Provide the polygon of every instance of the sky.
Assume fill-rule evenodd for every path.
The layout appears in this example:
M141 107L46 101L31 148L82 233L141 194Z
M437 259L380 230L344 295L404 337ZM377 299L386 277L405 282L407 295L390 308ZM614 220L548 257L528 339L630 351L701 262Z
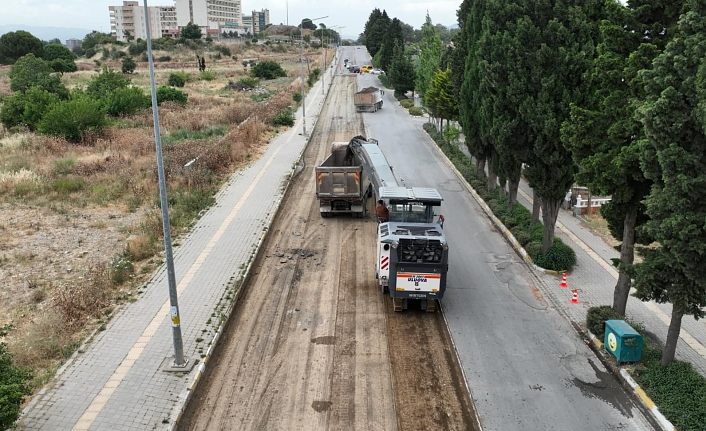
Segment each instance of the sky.
M327 1L303 0L242 0L242 8L245 13L266 8L270 10L270 19L273 24L285 24L296 25L304 18L329 17L315 22L323 22L327 27L346 26L338 31L345 37L356 38L362 31L371 12L375 7L386 10L391 19L395 17L415 28L421 28L428 10L434 24L439 23L448 26L456 24L456 11L463 0L331 0ZM0 0L0 25L21 25L51 27L71 27L110 32L110 24L108 6L122 5L122 0ZM148 6L173 5L172 0L147 0ZM145 0L139 0L141 6Z

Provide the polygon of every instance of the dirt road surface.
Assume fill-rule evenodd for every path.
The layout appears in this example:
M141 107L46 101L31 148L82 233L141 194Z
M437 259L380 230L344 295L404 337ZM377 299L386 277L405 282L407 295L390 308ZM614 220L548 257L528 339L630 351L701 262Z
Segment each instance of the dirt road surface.
M332 141L349 141L354 135L364 135L361 115L356 113L351 99L356 87L354 76L338 76L334 81L304 157L304 169L294 180L255 263L254 272L200 383L179 424L179 430L380 430L475 429L474 410L441 313L430 315L417 310L394 314L390 301L378 290L374 274L376 225L372 217L361 220L346 216L320 218L314 187L314 166L326 157Z

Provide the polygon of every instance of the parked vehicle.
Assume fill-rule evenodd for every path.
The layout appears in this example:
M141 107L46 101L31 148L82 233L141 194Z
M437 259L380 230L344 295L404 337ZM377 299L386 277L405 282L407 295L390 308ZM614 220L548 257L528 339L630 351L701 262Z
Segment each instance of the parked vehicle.
M385 73L383 70L375 68L374 68L369 71L370 74L379 75L385 75Z
M373 66L371 65L366 65L362 67L361 68L361 73L365 73L370 72L373 68Z
M383 105L383 99L384 91L376 87L368 87L354 94L354 103L357 112L377 112L377 110L381 109Z

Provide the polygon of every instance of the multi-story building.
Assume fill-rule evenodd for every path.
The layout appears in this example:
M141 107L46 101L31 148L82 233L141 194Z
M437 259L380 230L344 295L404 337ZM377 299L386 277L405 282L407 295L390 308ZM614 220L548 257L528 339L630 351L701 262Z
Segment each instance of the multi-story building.
M218 37L221 32L234 30L239 33L249 32L254 34L253 29L244 28L241 5L241 0L174 0L174 6L154 6L148 7L148 13L151 37L156 38L163 36L176 37L181 29L191 22L199 26L206 35ZM123 1L123 6L109 6L112 35L119 41L127 42L125 31L136 38L146 39L144 9L138 1ZM263 27L269 23L269 11L265 10L255 17L256 12L253 12L252 25Z
M241 0L175 0L177 15L177 22L179 27L184 27L190 22L196 24L204 30L206 34L217 34L221 32L221 29L229 29L242 27L242 19Z
M252 11L252 34L258 34L264 31L265 27L270 24L270 18L268 9L264 9L260 11Z
M70 49L72 49L81 46L82 42L82 40L81 39L71 38L66 40L66 47Z
M242 26L245 32L248 33L253 34L253 25L252 16L243 15L242 18Z
M124 1L122 6L109 6L111 25L111 33L118 41L128 42L127 34L135 38L146 39L147 35L146 31L144 7L140 5L138 1ZM177 12L175 7L171 6L153 6L148 8L148 15L150 30L150 34L152 38L158 38L164 36L176 36L178 32L177 17Z

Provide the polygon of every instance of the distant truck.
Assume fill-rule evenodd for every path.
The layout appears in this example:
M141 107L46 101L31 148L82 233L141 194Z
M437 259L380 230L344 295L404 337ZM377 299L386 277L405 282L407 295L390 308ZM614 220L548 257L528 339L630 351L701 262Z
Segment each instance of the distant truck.
M375 112L382 108L384 91L376 87L368 87L354 94L354 103L357 112Z
M367 200L373 193L368 172L364 172L359 148L361 142L365 142L364 137L355 137L349 142L334 142L331 146L331 153L322 163L315 167L316 191L317 199L319 200L321 217L331 217L337 213L350 213L355 217L362 218L366 216Z

